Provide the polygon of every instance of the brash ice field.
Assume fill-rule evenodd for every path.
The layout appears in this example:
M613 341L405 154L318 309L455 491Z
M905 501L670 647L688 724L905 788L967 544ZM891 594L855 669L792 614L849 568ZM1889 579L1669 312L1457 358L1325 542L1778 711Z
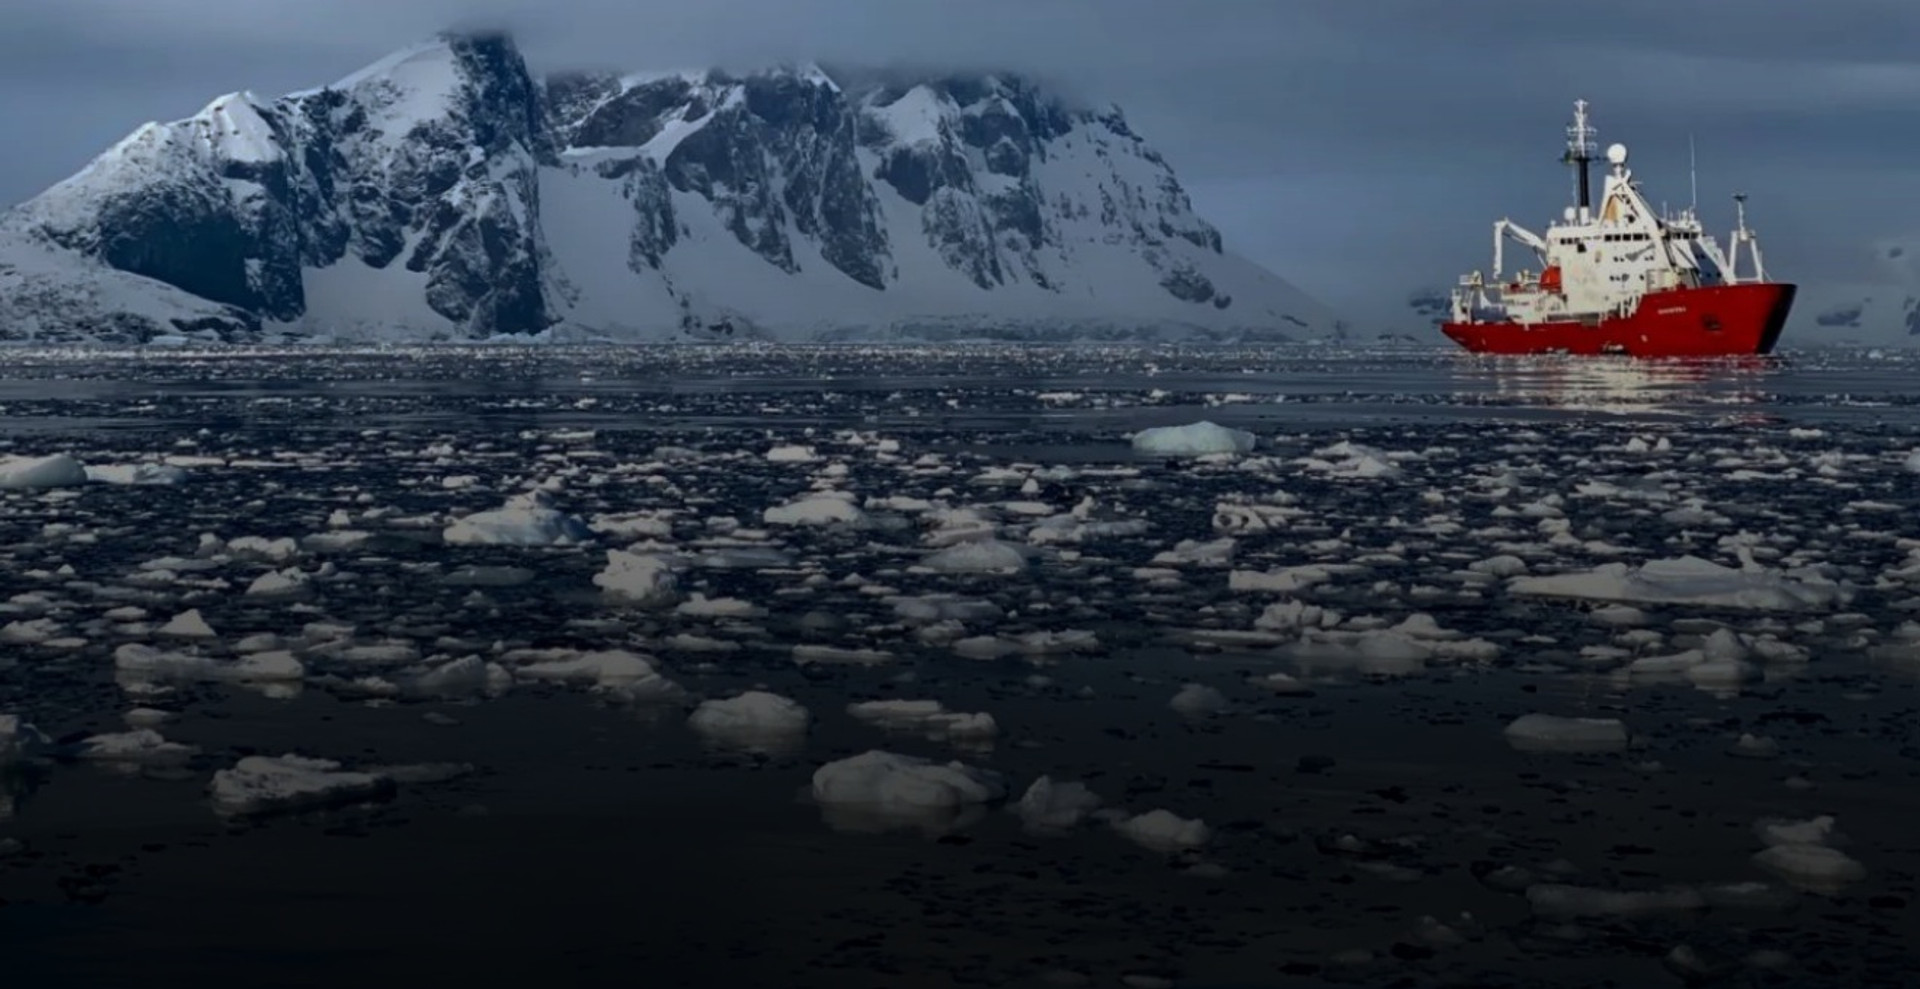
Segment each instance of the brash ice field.
M0 371L7 455L0 471L0 942L15 978L113 984L327 985L525 978L566 985L1007 986L1854 986L1899 984L1916 968L1914 672L1920 671L1919 392L1910 358L1827 354L1741 365L1509 362L1386 350L753 347L15 352Z

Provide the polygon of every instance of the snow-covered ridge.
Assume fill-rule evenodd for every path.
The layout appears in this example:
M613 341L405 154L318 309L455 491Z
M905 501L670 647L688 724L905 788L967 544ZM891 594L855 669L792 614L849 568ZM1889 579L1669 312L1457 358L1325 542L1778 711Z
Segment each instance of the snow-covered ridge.
M229 341L482 339L497 336L636 341L739 336L792 340L1034 338L1221 340L1323 337L1337 331L1330 313L1276 276L1223 250L1217 231L1196 215L1167 162L1131 130L1118 110L1073 108L1012 74L872 80L804 64L745 74L685 71L533 76L508 37L454 34L401 51L331 85L270 100L236 92L175 123L145 125L71 178L0 217L0 339L126 343L179 334Z

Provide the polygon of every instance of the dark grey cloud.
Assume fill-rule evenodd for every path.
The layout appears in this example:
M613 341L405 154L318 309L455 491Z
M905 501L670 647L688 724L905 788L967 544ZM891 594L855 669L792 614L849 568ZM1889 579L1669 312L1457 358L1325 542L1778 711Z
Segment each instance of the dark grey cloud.
M1558 211L1569 181L1554 161L1571 99L1593 100L1603 140L1628 142L1650 195L1680 205L1687 197L1687 137L1698 145L1702 199L1718 219L1728 192L1748 190L1774 266L1810 280L1848 276L1874 238L1920 227L1901 190L1916 149L1910 119L1920 107L1920 64L1909 52L1920 27L1920 5L1907 0L1614 0L1601 9L1534 0L712 0L669 4L613 0L0 0L0 127L10 151L0 162L0 203L22 199L70 172L144 120L184 117L220 93L245 88L268 94L325 83L389 51L448 27L507 27L538 69L743 66L789 60L1021 70L1120 105L1176 166L1202 209L1238 248L1364 319L1388 313L1411 285L1440 282L1486 261L1489 223L1501 214L1536 222Z

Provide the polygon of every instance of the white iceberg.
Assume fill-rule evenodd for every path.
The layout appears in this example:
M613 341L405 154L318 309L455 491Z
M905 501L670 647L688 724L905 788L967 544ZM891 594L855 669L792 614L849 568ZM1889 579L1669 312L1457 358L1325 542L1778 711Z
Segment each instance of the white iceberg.
M1590 571L1549 576L1526 576L1510 579L1508 589L1513 594L1641 603L1667 603L1738 609L1794 611L1826 609L1850 597L1840 585L1815 578L1799 578L1768 569L1736 570L1696 557L1687 556L1676 559L1651 561L1635 569L1621 563L1606 564Z
M1187 425L1149 428L1134 434L1131 440L1133 449L1140 454L1170 457L1195 457L1219 454L1246 454L1256 445L1256 436L1249 432L1220 426L1208 420Z

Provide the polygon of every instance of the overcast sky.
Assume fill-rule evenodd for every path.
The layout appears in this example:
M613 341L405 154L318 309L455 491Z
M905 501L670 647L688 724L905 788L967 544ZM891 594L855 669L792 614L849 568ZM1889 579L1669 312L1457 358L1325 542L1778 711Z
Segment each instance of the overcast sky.
M1235 248L1370 326L1397 314L1408 291L1489 263L1491 222L1503 214L1539 227L1569 200L1570 177L1556 161L1573 98L1592 100L1602 143L1626 142L1649 197L1682 205L1688 197L1687 140L1697 140L1701 201L1715 230L1731 225L1730 192L1746 191L1774 273L1807 282L1860 280L1877 238L1920 230L1920 200L1906 191L1920 163L1913 118L1920 114L1920 3L1915 0L1622 0L1579 6L1557 0L649 0L0 0L0 204L29 198L147 120L186 117L217 94L244 88L268 95L330 82L381 55L449 27L510 27L537 71L576 67L669 68L808 60L1011 68L1040 73L1125 108L1136 128L1165 153L1200 208Z

